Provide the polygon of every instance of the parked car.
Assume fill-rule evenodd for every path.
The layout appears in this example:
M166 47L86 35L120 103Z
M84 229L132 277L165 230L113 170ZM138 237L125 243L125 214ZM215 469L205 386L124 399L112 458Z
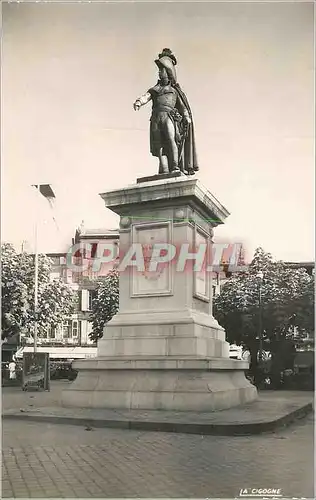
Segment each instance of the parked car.
M250 351L247 349L242 351L242 356L241 360L242 359L246 361L250 362ZM262 353L262 358L263 360L267 360L271 358L271 354L269 351L263 350ZM257 358L259 362L259 353L258 351Z
M292 368L287 367L285 363L280 365L280 361L274 364L271 357L267 359L263 360L262 368L263 372L262 381L259 386L261 389L306 390L314 391L314 367L315 363L313 351L303 351L295 354L294 361Z
M72 367L72 361L70 360L51 360L50 363L50 378L53 379L64 379L73 380L77 377L77 373Z
M293 380L295 388L303 390L314 390L314 376L315 362L314 351L301 351L296 354L294 361L294 367Z

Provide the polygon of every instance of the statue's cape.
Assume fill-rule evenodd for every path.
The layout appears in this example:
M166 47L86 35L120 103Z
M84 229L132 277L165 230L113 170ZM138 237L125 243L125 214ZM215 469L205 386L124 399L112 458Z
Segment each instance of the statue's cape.
M192 174L199 170L198 162L197 158L195 137L194 128L194 123L191 109L187 98L183 91L178 83L172 84L178 93L190 115L191 123L188 128L187 134L184 140L182 159L182 168L187 172Z

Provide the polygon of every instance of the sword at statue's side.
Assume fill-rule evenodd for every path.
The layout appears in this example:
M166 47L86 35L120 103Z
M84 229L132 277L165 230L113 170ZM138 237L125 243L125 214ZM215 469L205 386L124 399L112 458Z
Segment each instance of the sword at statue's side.
M189 125L189 124L190 123L186 122L184 127L182 140L181 143L179 150L179 166L180 164L183 156L184 150L185 141L188 135Z

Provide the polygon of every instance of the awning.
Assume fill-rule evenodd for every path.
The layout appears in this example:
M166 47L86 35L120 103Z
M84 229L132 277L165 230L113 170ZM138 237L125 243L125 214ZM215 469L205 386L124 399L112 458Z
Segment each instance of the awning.
M2 351L11 352L16 351L18 346L15 344L3 343L1 346Z
M97 347L37 347L37 353L49 353L50 359L82 359L89 358L97 356ZM18 358L23 358L23 353L30 353L34 352L33 346L27 346L19 348L15 355Z

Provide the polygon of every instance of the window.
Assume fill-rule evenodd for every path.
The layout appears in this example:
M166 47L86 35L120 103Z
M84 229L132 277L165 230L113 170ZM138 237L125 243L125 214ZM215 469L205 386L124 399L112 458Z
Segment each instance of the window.
M50 327L48 330L48 337L51 339L55 339L56 337L56 328L54 327Z
M81 292L81 311L85 312L89 311L89 290L85 289L84 288Z
M42 332L41 336L43 339L47 339L48 337L48 329L46 329Z
M44 330L41 336L44 339L55 339L56 337L56 328L52 326L50 326Z
M99 244L95 243L92 243L91 248L91 258L95 258L97 251L97 245Z
M64 321L62 325L62 329L63 339L66 339L71 338L72 329L71 328L71 320L66 320L68 321Z
M119 246L117 241L114 242L115 249L114 253L115 255L114 254L115 259L118 259L119 257Z
M70 339L74 338L76 339L80 336L80 332L81 322L77 320L67 320L63 322L62 327L63 339Z
M89 306L89 311L92 311L92 304L94 299L96 295L96 294L95 290L90 290L89 293L89 303L88 308Z
M95 290L90 290L84 289L79 292L79 295L80 301L79 306L81 311L84 312L88 312L92 310L92 303L94 299L96 293Z
M72 337L77 338L79 333L79 322L77 320L73 320L72 323Z

